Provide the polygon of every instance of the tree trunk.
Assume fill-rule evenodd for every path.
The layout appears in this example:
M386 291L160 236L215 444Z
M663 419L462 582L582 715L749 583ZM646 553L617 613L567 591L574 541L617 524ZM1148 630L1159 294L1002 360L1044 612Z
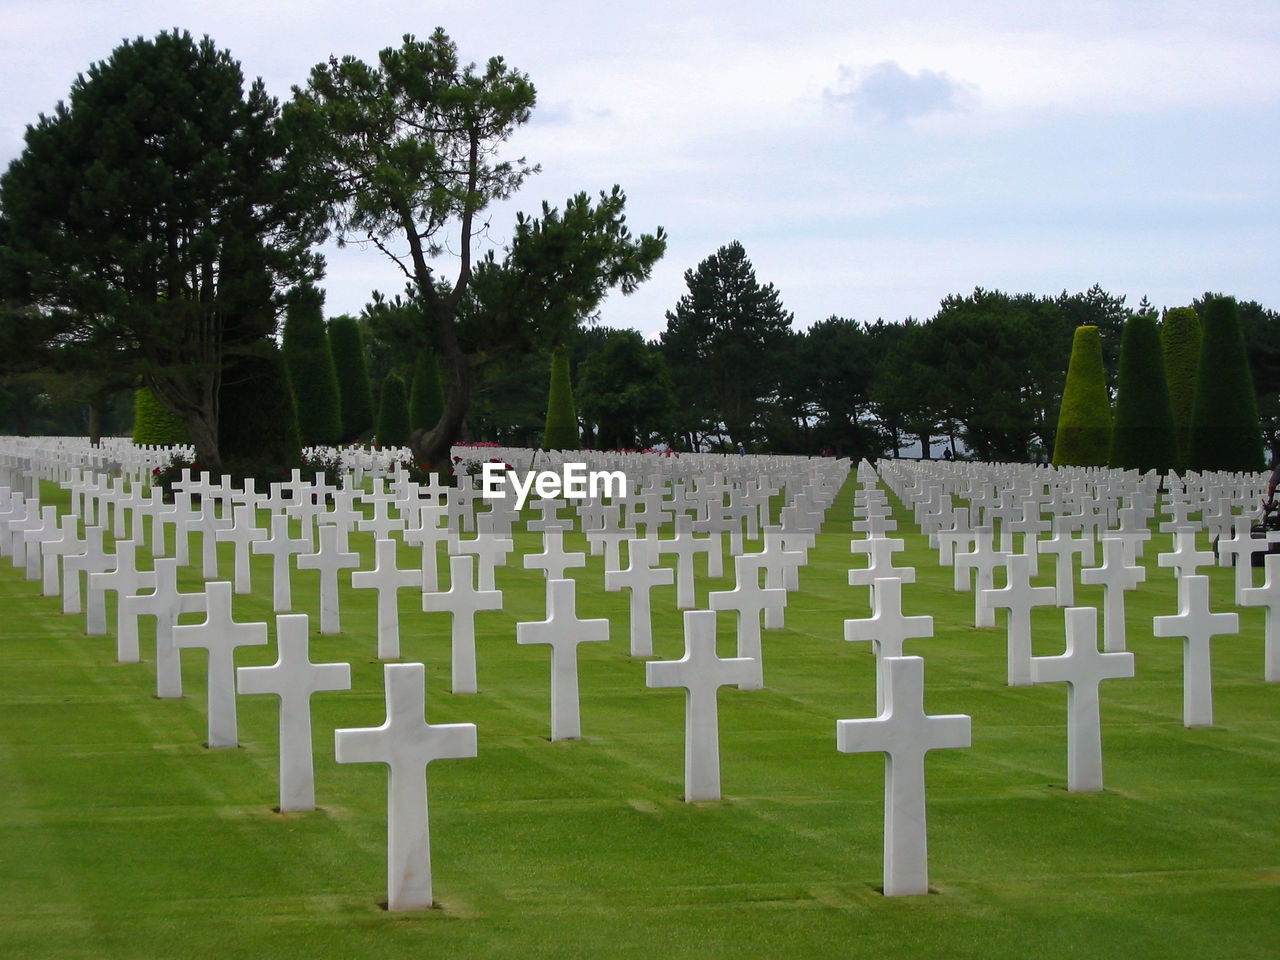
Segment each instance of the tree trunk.
M451 455L452 447L460 436L469 406L470 390L470 368L466 357L458 353L447 357L449 376L445 391L444 407L440 419L430 431L420 428L413 433L410 439L410 447L418 463L428 465L434 469L452 466Z

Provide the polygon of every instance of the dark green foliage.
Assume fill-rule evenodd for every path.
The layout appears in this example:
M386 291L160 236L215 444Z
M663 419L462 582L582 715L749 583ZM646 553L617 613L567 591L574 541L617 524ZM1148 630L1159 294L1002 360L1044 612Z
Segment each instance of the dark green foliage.
M1174 418L1164 371L1163 351L1155 316L1149 313L1137 313L1126 322L1121 343L1114 424L1109 462L1110 467L1164 473L1173 470L1179 458Z
M338 383L323 316L323 293L313 286L305 284L289 293L283 336L283 353L294 397L300 438L304 445L331 445L339 442L342 432Z
M25 150L0 180L0 205L4 209L3 275L29 278L20 302L39 305L38 327L31 334L64 370L102 370L138 376L181 417L204 465L219 467L217 401L224 351L274 332L280 289L316 275L320 265L309 249L319 237L323 219L299 164L299 151L278 123L278 108L259 81L246 88L239 64L211 41L175 31L123 44L74 81L68 99L27 129Z
M403 446L407 444L411 431L409 417L408 401L403 378L393 372L385 378L382 386L375 439L380 446Z
M600 449L619 449L649 446L652 438L661 432L673 404L672 386L662 355L655 345L647 344L638 331L606 329L598 350L589 355L579 368L577 398L584 417L595 426L595 446Z
M776 358L785 347L793 316L783 308L778 291L771 284L761 285L741 243L733 241L684 274L688 291L667 315L667 325L659 339L676 388L680 431L694 448L703 436L725 436L736 441L756 440L763 399L776 389L780 380Z
M132 437L134 444L165 446L190 443L187 433L181 420L162 406L148 387L141 387L136 390L134 396L134 424Z
M444 407L444 396L437 359L434 351L427 348L419 352L414 368L409 400L410 422L411 431L421 428L428 430L434 427L440 418Z
M225 367L220 397L220 446L227 469L235 475L252 475L297 464L301 455L301 443L294 401L282 352L268 341L256 351L235 358Z
M1061 405L1052 462L1058 466L1106 466L1110 447L1111 418L1102 353L1102 341L1097 327L1083 326L1075 330Z
M553 350L550 374L550 386L542 448L546 450L579 450L580 446L577 418L573 398L570 365L570 352L565 346Z
M336 377L340 403L341 443L354 443L373 426L373 401L362 336L357 319L344 315L331 319L328 324L328 339Z
M1184 468L1190 452L1190 429L1200 357L1201 325L1199 317L1192 307L1178 307L1166 311L1161 328L1161 337L1164 360L1178 447L1178 467Z
M1204 303L1201 314L1202 338L1195 399L1192 416L1188 468L1199 471L1257 471L1264 467L1261 426L1236 301L1229 297L1214 297Z

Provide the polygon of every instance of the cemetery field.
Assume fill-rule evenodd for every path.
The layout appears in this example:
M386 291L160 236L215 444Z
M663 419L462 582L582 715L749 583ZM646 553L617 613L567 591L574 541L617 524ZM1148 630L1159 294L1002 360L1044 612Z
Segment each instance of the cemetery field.
M934 616L934 637L907 641L905 653L924 657L926 711L972 716L972 748L933 751L926 761L931 896L882 897L883 755L836 752L836 720L875 715L875 662L868 644L843 641L843 619L870 616L867 588L849 586L845 571L866 561L849 553L853 475L834 504L787 605L785 629L764 631L764 691L719 691L722 802L684 803L684 691L646 688L644 663L628 656L628 593L603 591L602 557L575 571L578 616L610 619L610 641L579 646L582 740L550 742L548 648L515 644L516 624L545 618L542 574L520 568L518 553L537 551L538 536L519 532L511 564L496 571L505 609L476 615L479 694L450 694L449 615L421 612L414 590L400 592L402 660L427 664L426 720L477 725L478 757L434 762L428 771L435 909L416 914L385 911L387 774L381 765L334 763L334 729L378 726L386 718L373 591L343 588L340 635L318 635L318 573L294 573L294 611L311 614L311 660L352 664L352 690L313 696L316 812L278 814L277 698L239 696L239 748L206 749L205 654L182 651L184 698L157 700L152 618L141 621L142 664L117 664L114 636L85 636L85 622L0 557L0 958L32 958L685 958L1275 957L1280 954L1280 684L1263 683L1263 609L1231 606L1233 570L1209 569L1214 610L1239 610L1241 634L1213 639L1214 727L1186 729L1182 721L1182 640L1152 637L1151 617L1178 612L1174 575L1154 558L1171 545L1159 532L1145 548L1146 583L1126 594L1128 643L1137 676L1101 684L1104 792L1066 791L1066 685L1006 686L1006 627L975 629L973 592L958 592L904 509L895 514L907 547L894 563L917 568L917 582L902 587L905 613ZM238 666L275 662L270 557L254 557L252 594L234 597L235 620L268 622L271 644L236 651ZM673 585L652 590L656 657L679 660L685 643ZM1063 611L1045 606L1032 612L1035 655L1064 652ZM698 558L697 602L734 584L732 561L714 581ZM734 614L719 614L719 654L733 656ZM1076 586L1076 605L1101 606L1103 588ZM352 532L350 543L372 567L373 538ZM195 538L183 588L201 587ZM1036 584L1053 584L1053 558L1044 556ZM220 545L221 577L231 579L231 544ZM416 566L417 548L401 545L401 567ZM582 534L568 534L567 549L586 550ZM46 484L42 502L67 504Z

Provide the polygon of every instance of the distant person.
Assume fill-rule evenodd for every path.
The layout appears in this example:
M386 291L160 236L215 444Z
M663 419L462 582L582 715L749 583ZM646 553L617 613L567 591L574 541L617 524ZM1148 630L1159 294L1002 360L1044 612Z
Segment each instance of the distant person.
M739 455L745 455L745 447L743 442L739 441L737 447L737 451Z
M1270 465L1271 473L1268 484L1267 491L1267 501L1265 505L1265 509L1268 513L1275 509L1275 492L1280 482L1280 459L1272 459Z

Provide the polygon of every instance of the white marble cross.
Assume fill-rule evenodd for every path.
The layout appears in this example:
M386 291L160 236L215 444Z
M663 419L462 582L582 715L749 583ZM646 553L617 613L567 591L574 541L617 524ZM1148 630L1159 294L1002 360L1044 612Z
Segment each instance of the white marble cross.
M1266 608L1264 635L1264 679L1268 682L1280 682L1280 554L1268 554L1264 560L1265 576L1263 586L1244 589L1238 598L1239 604L1243 606L1261 606Z
M91 635L106 633L106 620L105 593L113 590L117 595L117 662L138 662L140 655L136 615L130 611L126 598L145 590L155 590L155 571L139 571L136 566L136 541L128 540L115 543L115 570L92 573L88 577L87 598L87 632Z
M81 599L82 595L80 575L84 572L86 579L94 573L111 570L115 562L114 557L106 552L103 543L103 538L106 528L102 526L90 526L85 528L85 534L82 544L83 552L66 555L63 560L62 609L63 614L73 614L81 612Z
M848 642L870 641L876 663L877 711L883 710L885 692L888 686L885 666L890 659L903 657L903 644L906 639L929 638L934 635L934 623L931 615L904 617L902 610L902 581L896 578L888 577L875 580L872 598L872 616L867 618L844 619L844 639Z
M43 576L42 581L43 595L48 597L57 596L61 593L60 580L60 558L80 553L84 546L78 532L79 520L77 515L68 513L60 518L56 531L40 538L39 548L43 559Z
M1146 568L1125 562L1125 546L1122 540L1104 536L1101 542L1103 558L1100 567L1080 570L1080 583L1084 585L1100 585L1104 586L1103 650L1107 652L1123 652L1126 647L1125 607L1124 592L1133 589L1146 579Z
M449 612L452 616L451 651L451 693L477 693L475 631L474 622L476 613L483 610L493 611L502 609L502 592L495 590L477 590L473 583L473 557L469 555L450 556L450 590L426 592L422 597L422 609L426 612Z
M737 685L742 688L751 682L757 671L758 663L748 657L720 658L716 651L716 614L711 611L685 611L684 616L685 656L677 661L652 661L646 664L646 685L651 688L684 687L686 692L685 802L715 801L721 799L720 758L718 730L718 688L728 685Z
M709 565L713 555L721 555L715 549L710 538L698 538L692 533L691 518L686 514L681 514L676 517L674 534L672 538L658 541L659 554L671 553L676 555L675 580L677 591L677 600L676 605L678 609L689 609L695 605L694 576L694 555L699 552L707 552Z
M650 590L653 586L673 584L674 569L657 565L657 542L646 539L630 540L628 547L628 567L621 570L605 570L605 589L612 592L627 588L630 594L630 656L638 658L653 656Z
M205 612L206 597L204 593L183 593L178 591L177 574L180 562L177 558L157 558L154 562L154 589L151 594L125 596L123 604L129 616L153 615L156 621L156 673L158 698L180 698L182 694L182 681L180 655L173 641L173 630L181 614ZM120 662L131 662L122 657ZM132 652L136 661L136 649Z
M440 521L447 517L446 507L428 504L419 504L416 509L418 522L405 531L403 538L406 543L420 546L421 552L422 590L429 592L438 591L438 562L437 545L442 542L449 542L452 536L451 530Z
M1099 651L1097 641L1097 610L1091 607L1072 607L1065 610L1066 652L1060 656L1032 658L1031 677L1033 683L1064 682L1068 684L1068 790L1072 792L1101 791L1103 787L1099 687L1102 680L1134 677L1134 654L1125 652L1107 653Z
M291 590L293 565L290 558L311 549L310 539L306 537L292 538L290 534L291 517L284 512L271 515L271 531L269 539L254 541L251 548L253 553L271 555L273 565L273 611L278 613L290 610L292 606Z
M1196 549L1197 528L1189 526L1183 526L1173 530L1174 550L1156 555L1159 567L1171 567L1174 571L1178 586L1178 592L1180 603L1184 598L1184 580L1187 576L1194 575L1199 567L1211 564L1214 558L1212 551Z
M586 566L586 555L581 552L565 552L563 544L563 529L553 526L542 531L543 539L543 552L536 554L525 554L523 560L524 569L541 569L548 581L565 579L567 569Z
M868 587L873 600L876 581L880 579L896 578L902 583L915 583L917 573L913 567L895 567L893 561L893 554L904 549L905 541L901 539L880 537L850 541L850 553L867 555L867 567L848 569L848 582L850 586L864 586Z
M278 656L274 666L240 666L236 672L238 692L243 695L270 694L279 696L279 771L281 812L308 811L315 809L314 772L310 699L315 692L349 690L351 686L350 664L346 663L314 664L309 659L308 616L301 614L277 615L276 624Z
M1061 607L1068 607L1074 604L1074 587L1076 580L1074 558L1079 555L1081 568L1095 563L1094 537L1086 535L1076 538L1063 518L1055 518L1053 537L1037 541L1037 549L1042 554L1052 554L1056 557L1055 572L1056 604Z
M200 624L175 625L172 631L174 647L180 649L202 648L208 651L207 688L207 746L211 748L234 747L238 745L234 654L237 647L265 645L267 641L267 627L265 623L237 623L232 616L232 583L224 581L206 583L206 620Z
M571 580L549 580L547 584L547 620L517 624L517 644L548 644L551 648L551 741L581 738L577 649L582 642L606 642L609 638L609 621L605 619L580 620L575 611L576 582Z
M1007 609L1007 656L1008 660L1007 683L1011 686L1029 685L1031 681L1030 665L1032 653L1031 630L1031 612L1034 607L1052 605L1056 602L1057 593L1055 587L1031 587L1032 565L1028 555L1019 553L1010 556L1007 565L1007 584L1002 588L983 591L985 604L989 610Z
M477 756L477 737L475 724L430 724L425 721L425 666L419 663L384 664L386 719L380 727L335 730L335 756L338 763L384 763L388 768L388 909L393 911L424 910L433 905L426 766L437 759L470 758Z
M990 527L979 527L974 530L974 550L956 554L954 560L954 589L958 591L971 589L970 571L976 572L976 580L973 584L975 595L975 627L990 627L995 625L994 611L987 607L984 598L984 591L994 588L994 572L997 567L1007 564L1011 553L995 550L993 546L993 534Z
M229 528L225 527L216 530L214 536L217 542L231 541L234 547L233 574L234 590L238 595L251 593L250 551L254 544L268 540L268 532L257 526L256 509L252 504L239 504L232 507L233 523Z
M358 569L361 561L358 553L345 551L339 545L339 526L324 523L319 530L319 542L316 554L299 554L296 559L297 569L312 569L320 571L320 634L335 634L340 632L339 571L345 569Z
M1213 703L1210 643L1212 636L1239 633L1238 613L1211 613L1209 606L1209 577L1200 575L1183 577L1184 590L1178 614L1153 617L1153 636L1158 637L1184 637L1184 725L1188 727L1213 725Z
M450 554L473 554L476 558L479 589L483 591L493 591L497 589L495 576L496 566L506 566L508 554L514 550L514 541L509 537L499 536L493 533L479 532L474 538L466 539L454 536L450 538L448 549Z
M1252 518L1248 516L1237 517L1233 524L1233 533L1231 537L1220 539L1217 545L1219 567L1235 565L1235 595L1237 605L1244 605L1240 599L1242 592L1253 587L1252 573L1253 555L1257 553L1264 553L1270 549L1272 540L1268 537L1252 537Z
M786 605L787 591L783 588L761 588L760 583L760 565L757 557L742 554L735 558L736 585L732 591L711 591L707 597L711 611L737 611L737 657L751 660L756 667L741 689L762 689L764 685L761 628L761 612L767 616L770 609Z
M883 707L876 718L837 720L837 749L843 753L885 752L884 895L888 896L928 894L928 869L924 761L928 750L971 747L971 718L966 715L927 715L923 709L924 660L916 656L887 659L887 680Z
M397 659L400 655L398 590L409 588L420 589L420 572L416 569L400 569L396 564L397 541L393 539L380 539L375 542L375 567L371 570L356 570L351 573L351 584L354 589L372 589L377 591L377 630L378 658L382 660Z

